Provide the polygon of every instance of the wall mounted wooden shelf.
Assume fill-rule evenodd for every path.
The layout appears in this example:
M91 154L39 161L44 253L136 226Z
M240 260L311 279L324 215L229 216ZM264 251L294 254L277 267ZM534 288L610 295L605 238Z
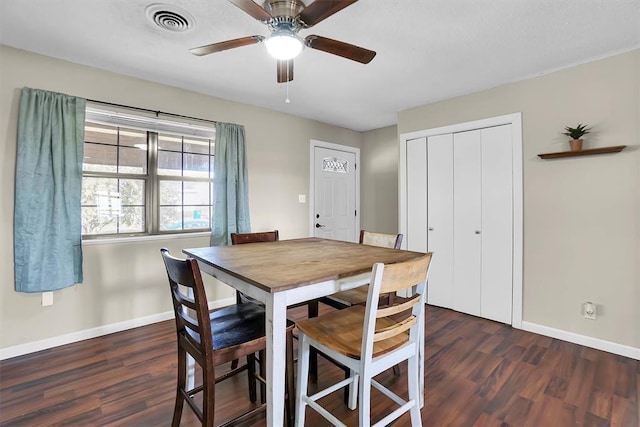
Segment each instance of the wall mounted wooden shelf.
M619 146L603 147L601 148L589 149L578 151L572 151L551 153L541 154L537 155L542 159L552 159L569 157L580 156L595 155L599 154L616 153L622 151L627 145L621 145Z

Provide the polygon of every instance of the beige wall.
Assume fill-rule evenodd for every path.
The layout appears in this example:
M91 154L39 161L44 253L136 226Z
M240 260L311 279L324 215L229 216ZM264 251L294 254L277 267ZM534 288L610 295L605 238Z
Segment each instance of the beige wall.
M397 126L391 126L363 133L363 141L361 152L361 228L373 231L391 233L397 233L398 227L398 142Z
M298 203L298 194L307 194L309 187L309 141L313 139L360 147L362 135L357 132L250 106L66 62L0 45L0 187L2 192L0 196L0 259L5 260L0 272L0 349L163 312L170 310L166 279L158 249L165 245L178 254L182 248L208 245L208 238L165 239L121 244L88 245L84 249L84 284L54 292L54 306L42 307L40 294L20 294L13 290L13 212L17 117L20 89L25 86L66 93L72 95L244 125L246 130L248 149L251 221L254 230L278 228L282 239L308 236L308 205ZM233 296L229 288L209 284L209 299L218 299Z
M398 116L398 133L405 133L522 111L523 127L524 217L524 320L530 322L634 347L640 347L640 283L638 271L640 252L640 49L516 83L400 112ZM565 125L575 126L578 122L593 125L594 132L586 136L586 148L619 145L631 146L619 154L541 161L536 154L568 150L567 138L560 133ZM585 320L581 315L581 304L586 301L596 302L600 311L598 321Z

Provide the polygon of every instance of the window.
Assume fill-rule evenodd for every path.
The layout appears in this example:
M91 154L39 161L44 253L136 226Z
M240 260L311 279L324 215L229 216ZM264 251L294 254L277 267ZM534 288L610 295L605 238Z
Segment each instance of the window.
M206 127L149 119L88 109L85 130L82 195L82 235L87 238L98 236L128 236L211 230L212 196L214 129Z

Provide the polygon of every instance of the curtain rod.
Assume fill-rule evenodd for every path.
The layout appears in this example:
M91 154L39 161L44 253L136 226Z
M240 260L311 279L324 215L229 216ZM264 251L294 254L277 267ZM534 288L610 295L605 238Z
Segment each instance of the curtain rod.
M141 111L153 113L158 117L160 114L168 116L176 117L181 118L201 121L215 124L215 121L189 116L172 113L165 112L158 110L154 110L145 108L130 106L122 104L113 103L99 100L90 99L86 99L87 102L91 102L115 107L119 107L124 108Z

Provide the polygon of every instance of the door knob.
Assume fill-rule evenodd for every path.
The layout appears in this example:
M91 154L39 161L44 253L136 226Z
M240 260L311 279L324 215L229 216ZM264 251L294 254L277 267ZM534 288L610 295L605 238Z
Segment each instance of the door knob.
M479 230L475 230L474 234L475 233L477 235L481 234L481 231Z
M432 231L435 229L432 227L428 227L428 231Z
M324 228L325 226L326 225L322 225L318 223L316 223L315 226L317 228Z

